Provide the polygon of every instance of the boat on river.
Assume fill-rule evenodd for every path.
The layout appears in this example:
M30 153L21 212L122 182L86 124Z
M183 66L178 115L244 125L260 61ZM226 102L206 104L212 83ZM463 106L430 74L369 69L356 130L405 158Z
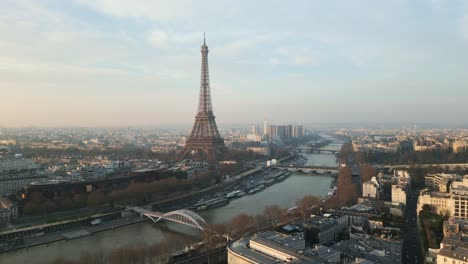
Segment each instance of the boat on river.
M243 191L239 191L241 192L237 193L236 197L241 197L245 195L247 193Z
M225 198L233 198L237 197L238 194L242 192L243 191L237 190L231 192L227 194L226 194Z
M207 210L208 209L218 207L225 205L229 203L229 200L225 198L217 198L219 199L214 199L207 201L200 205L199 205L196 207L197 211Z

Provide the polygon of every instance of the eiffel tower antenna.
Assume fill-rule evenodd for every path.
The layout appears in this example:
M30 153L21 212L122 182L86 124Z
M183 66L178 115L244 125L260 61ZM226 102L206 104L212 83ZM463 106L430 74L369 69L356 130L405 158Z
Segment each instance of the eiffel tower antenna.
M193 127L190 135L186 142L186 144L181 157L183 159L188 157L192 153L204 153L208 161L216 161L219 157L220 154L228 152L224 142L219 133L216 123L211 100L209 76L208 55L209 50L206 44L206 38L204 32L204 41L201 47L202 58L201 67L201 74L199 98L198 108Z

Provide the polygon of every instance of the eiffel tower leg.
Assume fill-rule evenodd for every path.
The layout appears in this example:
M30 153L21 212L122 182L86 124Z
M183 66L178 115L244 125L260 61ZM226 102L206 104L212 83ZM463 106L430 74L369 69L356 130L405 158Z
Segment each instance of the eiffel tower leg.
M216 159L216 157L215 152L213 148L209 148L211 149L205 149L205 152L207 156L207 159L211 161L215 161Z
M187 148L187 147L181 152L182 154L180 156L180 160L183 160L187 158L187 157L190 153L191 151L192 153L192 149L191 148Z

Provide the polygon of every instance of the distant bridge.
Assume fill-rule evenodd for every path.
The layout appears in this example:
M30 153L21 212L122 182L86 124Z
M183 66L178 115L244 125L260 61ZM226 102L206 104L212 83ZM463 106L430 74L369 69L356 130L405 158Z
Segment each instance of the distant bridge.
M309 148L295 148L299 153L306 152L311 153L315 153L328 152L334 154L336 154L340 152L339 150L331 149L319 148L311 147Z
M142 216L148 217L155 223L159 222L162 219L189 226L196 228L204 232L208 229L208 223L200 216L194 212L189 210L183 209L173 211L165 213L156 212L152 211L142 208L136 207L129 208L138 213Z
M297 170L306 171L322 170L325 171L336 171L336 172L340 169L337 167L317 166L293 165L288 165L290 166L284 165L277 165L272 168L284 169L289 170L299 171Z
M386 165L382 165L382 166L391 168L392 169L407 169L415 167L420 167L425 168L438 166L441 167L448 167L451 169L453 169L457 167L464 168L468 168L468 163L454 163L450 164L406 164Z

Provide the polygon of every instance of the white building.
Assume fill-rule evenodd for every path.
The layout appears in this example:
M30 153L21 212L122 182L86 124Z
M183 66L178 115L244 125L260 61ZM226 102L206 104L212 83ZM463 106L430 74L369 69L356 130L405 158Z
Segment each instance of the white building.
M10 158L0 159L0 195L9 195L14 194L18 191L24 186L29 184L32 182L47 178L44 171L39 171L38 169L40 166L31 159L25 159L18 155L17 158Z
M447 211L445 210L450 210L450 194L448 193L434 192L430 192L427 190L422 190L418 198L417 207L417 213L419 213L422 209L424 204L426 204L430 205L434 212L438 213L443 212Z
M453 150L454 153L458 153L460 152L467 151L468 147L468 143L465 141L461 140L457 140L457 141L452 142L451 146Z
M227 247L228 264L256 264L279 263L303 263L326 264L336 264L341 263L341 254L340 252L324 246L318 245L313 248L306 248L304 238L302 234L296 235L285 235L280 233L269 231L265 231L254 235L230 242Z
M452 181L462 181L463 176L462 178L460 175L452 174L436 173L438 174L427 174L425 177L425 186L431 190L434 191L444 192L448 192L448 187Z
M396 179L396 183L402 187L405 191L407 191L411 190L411 178L407 170L395 170L394 172L394 176L398 179Z
M406 192L400 185L392 185L391 190L391 196L392 202L399 203L406 205L406 199L407 201Z
M379 199L380 195L380 183L378 182L376 177L375 176L371 178L371 180L364 183L363 182L362 194L363 192L362 196L365 198L370 198Z
M35 163L32 159L16 158L8 158L6 159L0 159L0 172L16 171L23 170L30 170L39 168L39 165Z
M255 153L265 156L269 156L270 154L270 150L269 146L257 146L255 147L247 147L246 149Z
M258 134L247 134L247 140L250 141L257 142L261 142L262 140L262 135Z
M449 215L459 219L468 219L468 175L465 175L462 181L456 181L451 183L450 188L450 192L430 192L427 190L423 190L418 198L417 209L418 212L422 210L423 205L426 204L430 205L436 213L441 213L443 214L448 213Z
M461 234L457 234L450 236L444 237L440 244L440 249L437 255L437 259L436 263L441 264L468 264L468 237L462 233Z
M468 176L466 175L461 182L453 182L451 185L451 191L450 189L451 197L450 208L453 215L456 218L468 219Z

